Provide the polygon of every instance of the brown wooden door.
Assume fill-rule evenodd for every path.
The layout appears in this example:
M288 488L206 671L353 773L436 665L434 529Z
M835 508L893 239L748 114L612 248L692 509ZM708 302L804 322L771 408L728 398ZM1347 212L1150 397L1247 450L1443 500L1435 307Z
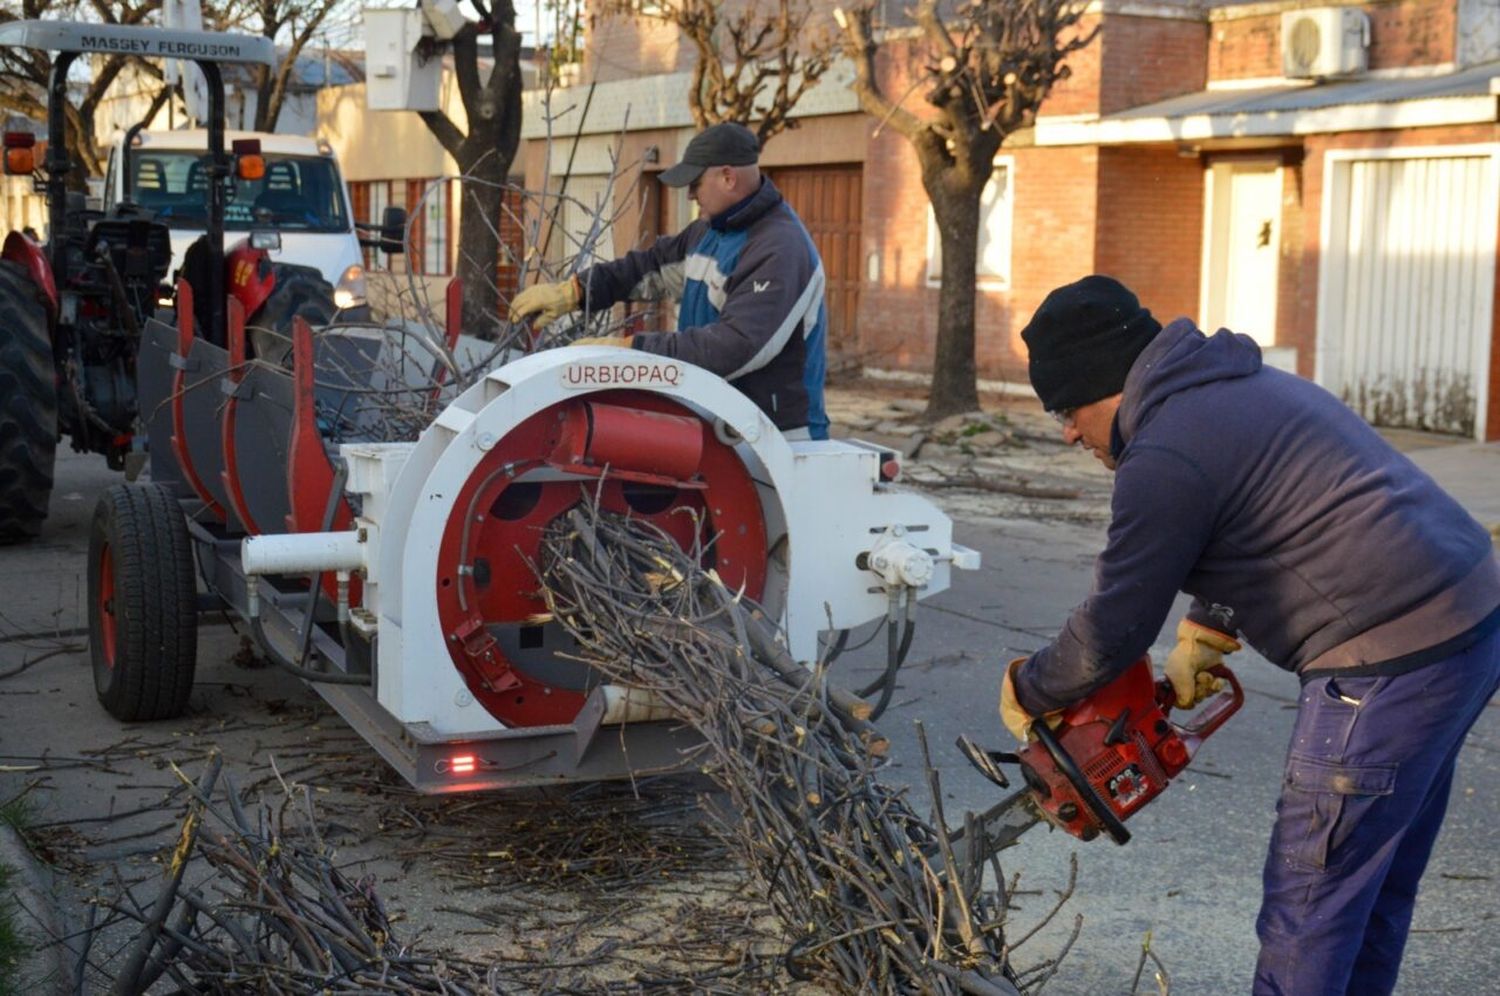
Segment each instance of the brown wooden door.
M855 330L860 282L861 206L862 166L858 163L776 168L768 171L786 199L799 215L812 237L824 265L827 283L826 298L828 313L828 350L830 354L851 352L855 345Z

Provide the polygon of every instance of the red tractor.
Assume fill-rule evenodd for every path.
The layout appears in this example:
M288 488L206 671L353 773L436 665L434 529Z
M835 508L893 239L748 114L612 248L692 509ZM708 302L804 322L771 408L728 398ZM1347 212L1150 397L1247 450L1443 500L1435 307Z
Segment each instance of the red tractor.
M144 326L171 290L166 282L172 257L168 226L127 197L107 214L88 210L82 193L68 190L67 176L74 167L65 142L68 72L79 54L130 52L146 58L193 59L205 73L209 98L206 160L206 233L185 255L179 276L192 287L197 323L205 340L225 344L228 301L235 298L246 316L289 328L293 317L325 321L333 315L332 290L320 277L291 286L293 274L269 260L280 236L275 231L255 232L225 251L224 210L236 184L258 182L265 164L253 139L225 149L224 92L218 64L228 62L274 64L274 48L269 38L57 21L17 21L0 25L0 44L56 52L49 79L48 132L44 162L36 163L37 143L30 131L4 134L4 170L11 174L39 174L36 184L48 197L48 231L45 245L19 232L8 233L0 247L0 545L36 537L48 512L57 440L68 435L75 451L103 453L111 469L125 469L127 456L145 449L142 427L151 415L138 409L136 363ZM277 308L288 313L278 322L267 312ZM288 293L272 294L279 277Z

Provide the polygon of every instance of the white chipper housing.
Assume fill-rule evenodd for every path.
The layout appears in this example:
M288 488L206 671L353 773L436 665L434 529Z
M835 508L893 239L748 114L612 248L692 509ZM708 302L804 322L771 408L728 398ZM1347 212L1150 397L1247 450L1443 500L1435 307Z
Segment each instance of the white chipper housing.
M978 567L978 554L953 543L951 521L929 501L888 482L897 472L894 454L856 441L788 441L754 404L716 375L672 359L607 347L552 348L499 366L452 399L415 442L328 441L329 386L313 377L318 355L355 344L378 353L380 339L313 332L298 322L290 371L254 358L233 323L226 347L193 336L190 320L172 329L154 322L142 349L143 410L159 412L151 433L153 486L170 488L210 592L245 617L269 654L307 680L409 780L424 791L455 791L673 769L694 737L643 690L611 686L576 658L571 638L546 616L535 568L545 529L584 500L655 523L684 546L702 544L717 575L779 619L794 658L817 661L820 635L884 618L909 622L917 599L946 589L953 569ZM113 626L115 606L95 598L97 626Z

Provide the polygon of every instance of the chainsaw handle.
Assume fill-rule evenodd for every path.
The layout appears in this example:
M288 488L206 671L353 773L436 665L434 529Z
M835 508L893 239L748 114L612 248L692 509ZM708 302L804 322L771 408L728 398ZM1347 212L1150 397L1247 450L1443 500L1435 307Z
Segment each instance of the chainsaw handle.
M1186 724L1171 723L1187 749L1189 758L1195 754L1199 746L1241 708L1244 702L1243 689L1234 671L1221 662L1206 671L1225 681L1229 687L1206 699ZM1176 704L1175 692L1170 682L1164 678L1157 681L1157 700L1164 714L1169 714Z

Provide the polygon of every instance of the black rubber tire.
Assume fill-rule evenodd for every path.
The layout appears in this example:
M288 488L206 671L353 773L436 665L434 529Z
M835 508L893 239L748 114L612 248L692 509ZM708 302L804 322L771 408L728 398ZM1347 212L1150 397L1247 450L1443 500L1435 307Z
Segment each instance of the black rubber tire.
M334 288L313 268L290 264L275 264L275 286L271 294L246 324L272 330L281 342L290 344L294 318L300 316L316 331L330 324L338 311L333 298Z
M0 545L25 541L38 535L47 516L53 483L58 421L55 370L45 308L38 288L20 264L0 259Z
M187 710L196 665L197 621L196 580L191 542L180 506L165 487L153 484L116 484L105 490L97 503L90 532L88 589L90 644L96 690L100 702L111 715L123 721L148 721L178 717Z

